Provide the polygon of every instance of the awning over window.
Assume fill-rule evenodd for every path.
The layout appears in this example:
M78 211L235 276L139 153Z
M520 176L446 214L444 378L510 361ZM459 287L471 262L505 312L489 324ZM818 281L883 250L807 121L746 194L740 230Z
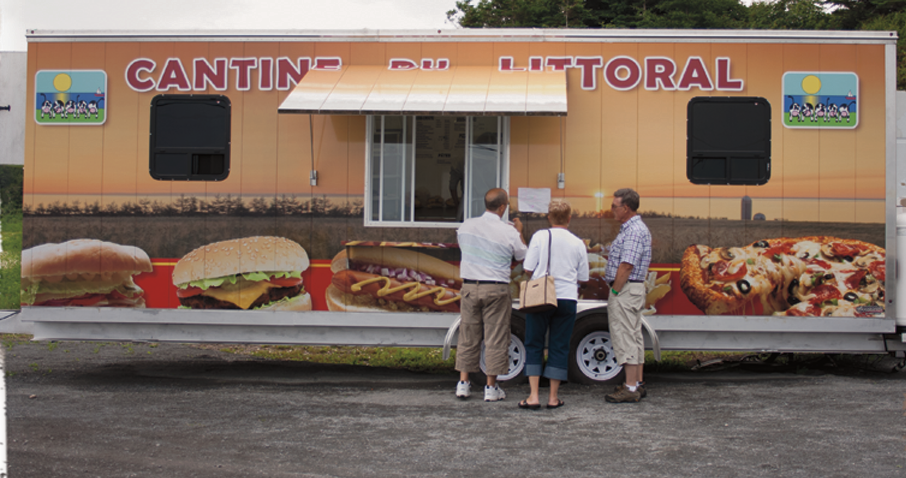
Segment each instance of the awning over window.
M460 66L442 70L390 70L385 66L344 66L339 70L310 70L279 107L279 113L326 114L397 115L434 114L476 116L488 115L501 116L546 115L566 116L567 110L566 71L500 71L495 67Z

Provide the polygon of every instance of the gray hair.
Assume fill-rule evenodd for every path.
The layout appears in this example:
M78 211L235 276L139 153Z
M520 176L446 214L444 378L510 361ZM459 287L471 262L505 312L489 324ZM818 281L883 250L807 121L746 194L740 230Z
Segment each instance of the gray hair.
M621 198L621 204L627 206L632 212L637 212L640 204L640 197L637 192L630 188L624 188L617 190L614 194L614 198Z

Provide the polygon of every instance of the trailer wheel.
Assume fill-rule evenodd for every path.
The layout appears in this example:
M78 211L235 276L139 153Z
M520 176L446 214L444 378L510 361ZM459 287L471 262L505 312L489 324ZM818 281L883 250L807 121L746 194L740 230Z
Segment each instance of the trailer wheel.
M526 352L524 344L525 328L525 322L523 317L514 314L511 318L511 340L508 351L509 357L509 368L506 374L497 376L497 381L512 381L518 378L517 383L525 377L523 373L525 366L526 356ZM486 374L485 351L484 342L482 342L481 350L480 365L482 372Z
M569 379L573 382L587 384L603 383L616 380L622 370L622 366L618 364L614 353L606 316L593 316L582 320L575 325L571 341L569 371Z

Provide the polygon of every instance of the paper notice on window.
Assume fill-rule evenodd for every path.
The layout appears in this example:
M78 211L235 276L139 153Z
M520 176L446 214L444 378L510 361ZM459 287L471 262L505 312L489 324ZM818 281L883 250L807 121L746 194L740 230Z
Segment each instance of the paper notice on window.
M549 204L551 200L551 188L518 188L518 206L519 212L526 213L547 213L549 208Z

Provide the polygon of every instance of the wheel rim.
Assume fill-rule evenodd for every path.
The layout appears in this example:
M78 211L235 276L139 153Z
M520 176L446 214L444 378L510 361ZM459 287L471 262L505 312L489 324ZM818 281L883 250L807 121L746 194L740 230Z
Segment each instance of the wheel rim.
M582 374L592 380L599 381L607 381L617 376L622 368L617 362L614 352L609 332L603 331L595 331L582 338L576 349L576 362Z
M523 342L515 335L511 333L511 340L508 349L508 372L504 375L498 375L497 380L502 381L506 381L516 377L521 373L524 368L525 364L526 351ZM487 375L487 369L485 359L485 346L482 340L480 362L481 370Z

